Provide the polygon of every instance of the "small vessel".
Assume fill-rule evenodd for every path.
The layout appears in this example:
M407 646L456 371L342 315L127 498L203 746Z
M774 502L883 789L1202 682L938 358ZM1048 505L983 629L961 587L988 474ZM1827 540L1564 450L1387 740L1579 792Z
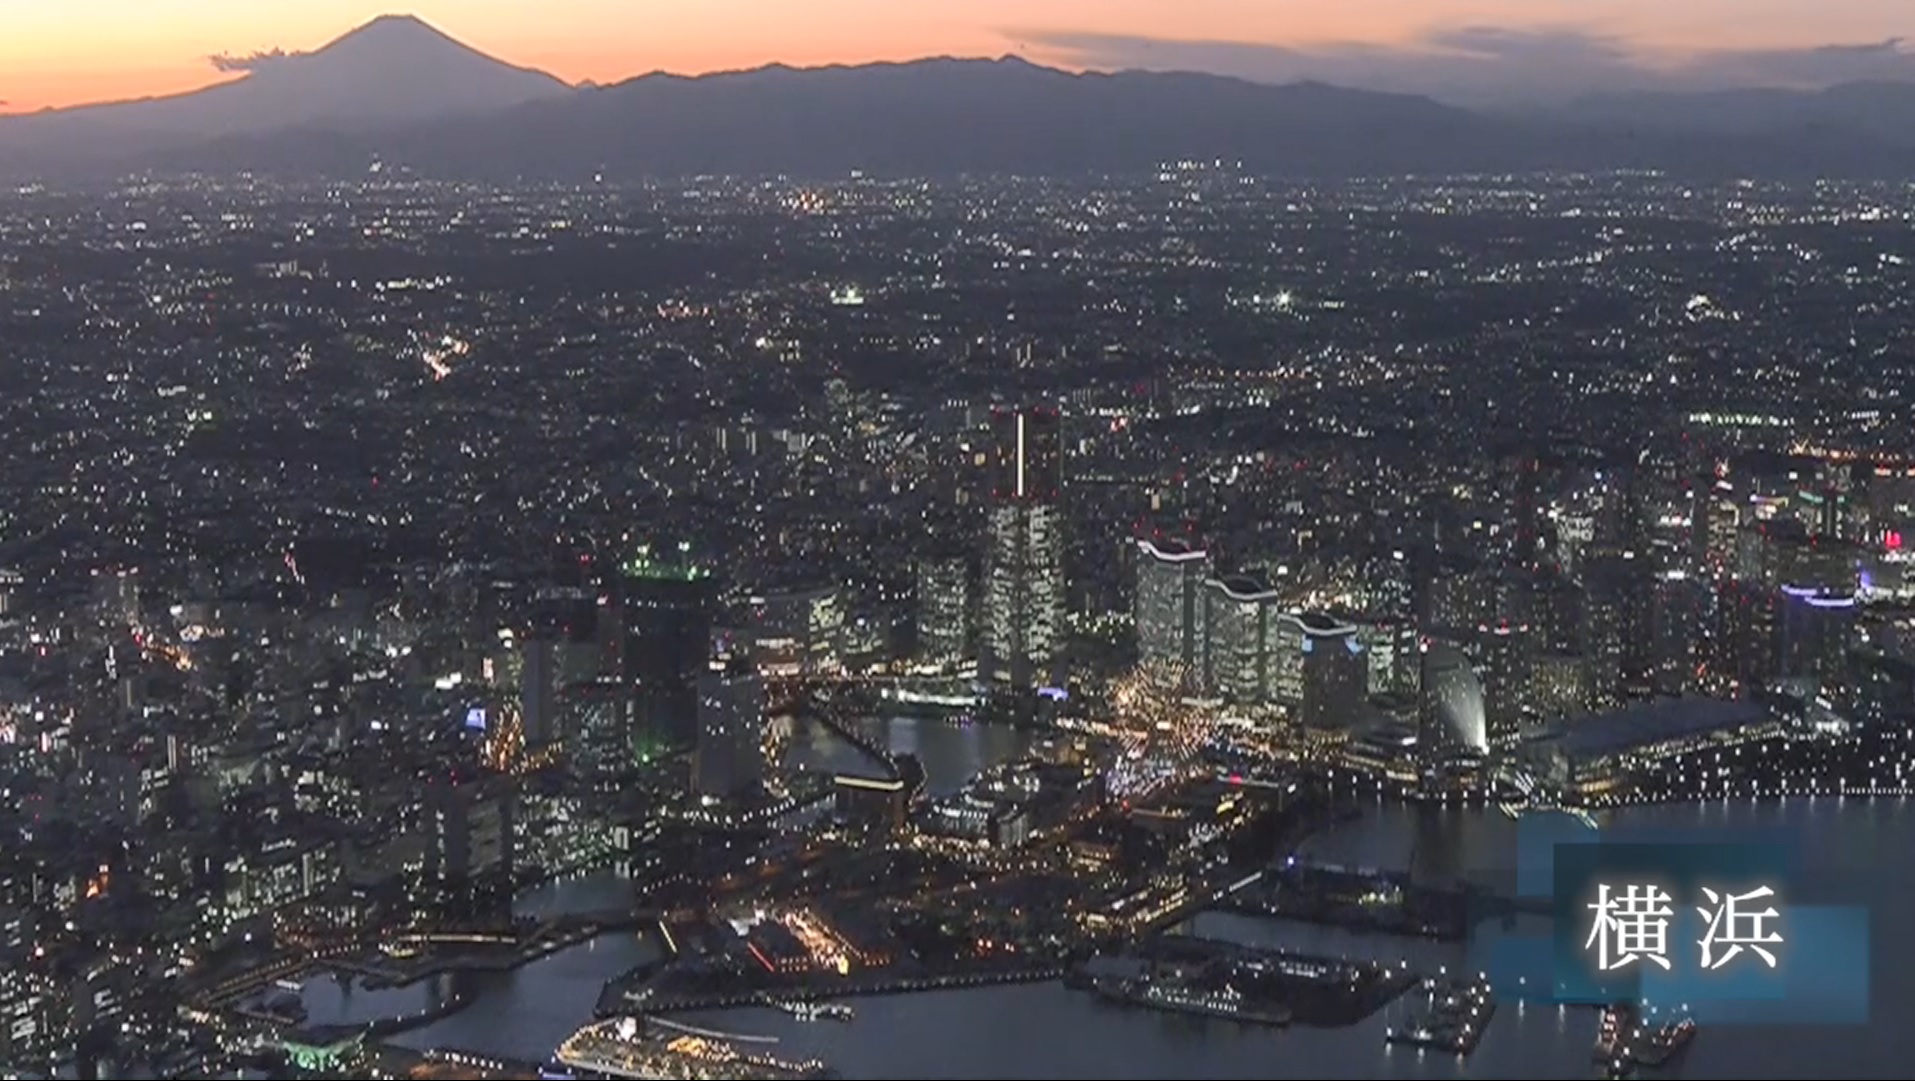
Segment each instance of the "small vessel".
M846 1022L853 1020L856 1014L849 1005L838 1003L791 1002L776 1002L774 1006L800 1020L808 1021L827 1020Z
M1637 1026L1637 1019L1634 1008L1626 1003L1617 1003L1605 1008L1602 1013L1591 1058L1598 1062L1610 1062L1625 1054L1633 1040Z
M282 990L295 993L303 992L304 988L304 984L299 980L288 978L283 978L276 981L276 986Z

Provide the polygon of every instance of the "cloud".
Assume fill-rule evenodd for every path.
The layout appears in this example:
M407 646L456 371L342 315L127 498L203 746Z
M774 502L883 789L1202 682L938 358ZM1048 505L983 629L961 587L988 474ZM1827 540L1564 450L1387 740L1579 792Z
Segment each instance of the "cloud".
M302 52L290 52L277 48L240 55L222 53L209 56L208 61L215 69L223 73L256 72L264 68L281 64L308 55Z
M1340 43L1300 46L1213 40L1177 40L1071 31L1020 30L1006 34L1056 60L1092 68L1204 71L1262 82L1318 81L1351 87L1425 95L1469 105L1511 105L1567 101L1592 95L1637 91L1697 91L1759 86L1813 88L1854 81L1915 80L1915 55L1899 40L1793 49L1723 50L1677 55L1645 50L1628 39L1575 28L1543 29L1465 26L1432 30L1403 45Z

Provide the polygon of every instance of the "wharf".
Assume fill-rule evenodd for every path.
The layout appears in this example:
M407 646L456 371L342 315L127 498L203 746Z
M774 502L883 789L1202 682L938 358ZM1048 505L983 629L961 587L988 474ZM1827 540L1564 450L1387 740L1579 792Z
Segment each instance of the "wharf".
M1296 1023L1325 1027L1340 1027L1354 1024L1384 1008L1417 982L1407 969L1260 948L1234 942L1172 934L1146 942L1127 955L1145 964L1153 977L1176 973L1187 979L1197 972L1211 986L1231 986L1265 1003L1281 1004ZM1073 982L1085 986L1081 976Z
M1411 883L1406 875L1373 869L1292 860L1263 880L1262 886L1225 899L1226 909L1240 914L1288 919L1360 930L1445 941L1465 940L1479 923L1522 916L1553 917L1554 902L1547 898L1510 897L1472 888L1442 888Z

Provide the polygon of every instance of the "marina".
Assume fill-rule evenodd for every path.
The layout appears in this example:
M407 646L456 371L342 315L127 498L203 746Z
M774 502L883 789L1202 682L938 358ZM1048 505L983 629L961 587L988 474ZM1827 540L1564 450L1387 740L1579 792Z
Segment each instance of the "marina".
M1386 1032L1386 1042L1407 1045L1466 1056L1475 1050L1495 1013L1496 1003L1486 979L1456 980L1443 978L1426 980L1421 987L1421 1000L1414 1005L1409 1026L1400 1029L1392 1028Z

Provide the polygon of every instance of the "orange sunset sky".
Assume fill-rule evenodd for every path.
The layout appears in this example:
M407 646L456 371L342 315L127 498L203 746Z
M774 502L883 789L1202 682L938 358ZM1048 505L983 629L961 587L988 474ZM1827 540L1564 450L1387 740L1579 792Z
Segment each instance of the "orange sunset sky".
M1483 26L1518 29L1569 28L1612 36L1646 52L1744 48L1797 48L1835 42L1880 41L1915 23L1915 0L410 0L22 0L0 6L0 100L10 112L187 90L216 81L207 54L310 49L381 13L411 13L485 52L573 80L609 82L656 69L688 73L743 68L774 61L803 65L940 55L1021 54L1032 60L1068 63L1071 57L1019 38L1030 32L1105 34L1194 41L1311 45L1358 42L1401 44L1436 29Z

